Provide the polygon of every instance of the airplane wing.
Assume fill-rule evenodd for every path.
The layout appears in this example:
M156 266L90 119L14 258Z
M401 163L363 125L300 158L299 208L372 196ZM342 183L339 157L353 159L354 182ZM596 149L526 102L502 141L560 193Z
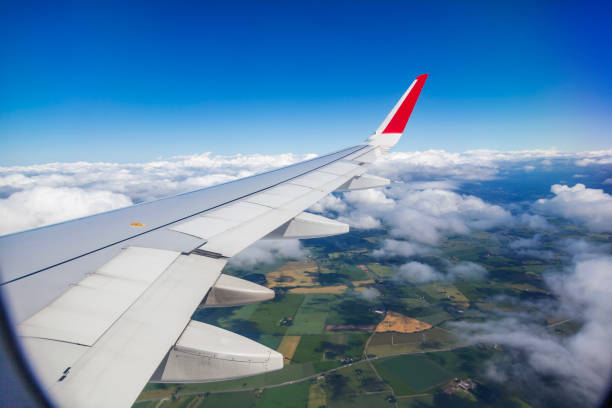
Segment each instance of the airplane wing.
M270 299L275 292L261 286L220 273L229 259L261 238L309 238L327 236L348 232L348 225L306 212L309 207L331 192L386 186L388 180L366 174L366 167L399 140L426 79L426 74L417 77L375 133L364 143L313 159L239 180L163 199L36 229L0 237L0 267L2 299L15 333L15 339L29 368L44 394L54 405L70 407L119 407L131 405L148 381L189 382L211 381L250 375L282 368L282 355L246 338L213 326L190 320L198 306L233 306Z

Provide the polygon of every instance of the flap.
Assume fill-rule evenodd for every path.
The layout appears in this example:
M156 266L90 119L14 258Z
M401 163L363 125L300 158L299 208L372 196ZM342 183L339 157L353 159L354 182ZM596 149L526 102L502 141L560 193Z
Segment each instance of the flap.
M90 346L123 314L181 253L158 249L131 247L125 249L117 256L67 291L49 305L20 324L18 330L20 336L42 338Z
M161 382L201 382L242 377L277 370L283 368L283 355L278 352L242 336L214 326L195 321L191 321L175 345L155 372L151 380Z

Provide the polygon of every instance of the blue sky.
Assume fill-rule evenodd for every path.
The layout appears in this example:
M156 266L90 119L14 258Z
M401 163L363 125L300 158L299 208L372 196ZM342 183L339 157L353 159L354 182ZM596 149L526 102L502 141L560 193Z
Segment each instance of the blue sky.
M0 165L27 164L54 161L96 160L130 162L210 151L220 154L302 152L322 153L367 139L415 76L424 72L430 75L398 150L443 149L453 151L481 148L506 150L556 147L568 151L611 148L612 78L610 6L593 2L470 2L468 7L451 2L376 2L260 2L146 3L130 5L106 2L44 3L4 2L0 30Z

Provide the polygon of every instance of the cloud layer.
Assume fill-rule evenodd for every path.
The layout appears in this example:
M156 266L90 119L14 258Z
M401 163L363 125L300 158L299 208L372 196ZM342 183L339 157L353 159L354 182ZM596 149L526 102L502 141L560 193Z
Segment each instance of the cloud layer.
M39 186L27 190L16 192L0 202L0 234L4 234L58 222L131 205L131 199L125 195L106 191L90 191L79 188L59 187L45 187Z
M555 196L549 199L540 199L534 204L534 208L538 211L559 216L574 222L585 226L590 230L596 232L612 232L612 196L599 189L588 188L583 184L577 184L572 187L556 184L551 187L551 191Z
M399 267L399 272L392 276L394 280L402 282L416 283L417 284L435 281L453 281L458 278L467 279L481 279L485 277L487 273L486 269L480 265L472 262L461 262L454 264L447 261L443 271L436 269L429 265L419 262L411 261Z
M231 265L241 267L250 267L259 263L272 263L277 259L282 258L303 259L308 255L307 251L303 248L299 240L295 239L280 239L278 240L260 240L244 250L236 256L232 257L229 261Z
M304 160L315 156L290 154L272 155L246 155L216 156L208 153L197 155L176 157L167 160L132 164L75 162L71 163L52 163L28 166L0 167L0 234L5 234L117 208L139 202L151 200L228 181Z
M500 315L500 319L481 323L458 323L454 325L463 332L467 341L474 343L482 342L502 345L518 355L514 361L505 360L494 362L489 368L489 377L501 381L517 381L527 389L533 389L535 393L549 394L541 396L551 399L568 399L557 401L564 406L591 405L597 404L609 384L612 372L612 354L608 343L612 337L612 303L609 298L612 291L612 256L601 251L605 248L592 246L583 241L567 243L566 249L575 250L573 264L564 272L549 273L546 277L546 282L559 301L533 305L530 312L508 312ZM542 321L551 316L583 322L582 327L574 334L567 337L560 337L542 325ZM549 376L554 376L562 381L563 392L552 392L542 380Z
M395 182L386 190L369 190L344 193L342 206L336 199L331 201L327 199L318 203L313 209L322 212L333 212L339 215L339 219L358 229L369 229L380 228L384 225L389 226L392 235L426 245L436 245L443 237L455 234L467 234L475 229L488 229L505 223L514 222L510 212L497 205L492 205L473 195L460 194L421 183L420 184Z
M0 221L0 234L11 232L127 205L126 197L134 203L155 199L243 177L310 158L315 155L282 154L278 155L216 155L204 153L144 163L73 162L69 163L54 163L26 166L0 167L0 209L5 215ZM546 167L557 161L573 161L580 166L603 165L612 162L612 151L573 153L563 153L553 150L538 150L507 152L480 150L458 153L431 150L422 152L400 152L390 153L373 165L372 172L405 183L402 187L394 187L388 197L375 193L350 193L342 200L330 196L314 209L318 211L332 210L343 213L347 204L353 203L358 210L342 215L356 227L375 228L387 220L377 214L364 214L365 206L393 205L390 200L397 201L398 196L410 191L421 191L419 198L432 205L428 208L407 201L396 206L410 219L420 215L435 217L435 202L446 200L448 205L456 205L456 210L448 207L443 216L451 225L429 225L424 228L424 240L432 242L448 232L462 231L482 223L494 224L503 214L498 209L486 206L474 197L449 194L462 182L470 180L487 180L498 177L509 168ZM20 196L8 200L13 194L33 190L39 187L80 189L80 204L73 208L67 203L63 206L65 211L58 211L50 215L45 207L52 204L49 200L36 206L34 199L27 208L16 212L15 208ZM468 215L478 210L478 205L483 207L489 216L477 217ZM45 190L45 194L52 198L52 190ZM115 195L102 196L102 192ZM57 191L58 196L67 192ZM415 226L408 221L407 227Z
M395 280L416 283L484 278L488 272L481 266L471 262L452 262L442 259L435 267L409 258L440 253L435 247L447 237L508 225L521 225L544 233L555 229L546 218L561 217L597 232L612 232L612 196L592 186L555 184L551 188L552 196L511 209L459 191L463 183L503 178L510 171L526 174L553 168L558 163L597 167L605 170L612 162L612 150L571 154L548 150L505 152L478 150L460 153L431 150L423 152L398 152L389 154L374 164L371 173L391 178L393 182L389 188L344 193L328 196L312 207L313 211L330 214L349 223L355 228L388 228L392 237L382 241L372 255L381 258L401 258ZM600 396L612 368L609 340L612 336L612 311L609 296L612 291L612 258L609 247L592 245L584 241L567 241L559 245L572 261L567 270L549 274L545 280L559 301L538 305L534 314L504 313L498 320L475 324L459 325L470 340L501 344L520 353L526 362L514 366L507 362L492 364L489 371L491 378L537 383L538 376L553 375L562 378L571 395L593 402ZM221 156L206 153L146 163L127 164L74 162L0 168L0 235L100 212L228 181L306 159L313 155L243 155ZM253 245L231 260L232 265L246 267L280 258L302 258L308 255L297 240L263 240ZM585 323L577 333L566 338L557 337L541 325L542 320L549 315L564 316ZM543 234L509 242L509 249L523 255L548 259L553 253L542 249ZM374 289L367 289L358 295L368 300L375 300L380 294ZM602 182L602 187L611 183L609 179Z

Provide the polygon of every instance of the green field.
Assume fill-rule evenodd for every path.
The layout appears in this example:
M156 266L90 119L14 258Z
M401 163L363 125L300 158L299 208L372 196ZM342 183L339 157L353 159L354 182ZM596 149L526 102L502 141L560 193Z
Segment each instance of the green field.
M455 286L449 283L434 283L426 285L420 286L419 289L426 293L431 297L439 301L444 300L444 301L461 302L469 302L469 299L462 294Z
M452 317L449 313L442 311L440 311L440 312L424 316L419 317L418 320L420 320L429 324L433 326L439 325L441 323L447 320L452 318Z
M318 381L324 392L327 407L359 407L370 408L380 406L388 406L385 397L390 394L390 385L398 397L403 396L419 395L419 397L397 398L400 407L425 407L421 403L430 403L437 386L454 377L478 379L478 375L483 372L481 365L499 351L483 347L465 347L450 351L427 353L385 358L374 362L377 371L383 377L383 382L379 381L367 362L360 362L325 375L323 380ZM337 367L337 363L333 361L324 361L313 364L293 364L277 372L247 378L216 383L192 384L180 384L180 392L199 394L179 398L175 400L168 398L161 403L160 408L188 407L247 407L262 406L266 407L287 406L306 406L310 388L317 381L313 379L297 384L267 389L260 395L252 391L237 391L241 389L257 388L299 379ZM177 390L175 385L156 385L148 385L140 398L160 398L161 392L168 397ZM154 408L160 401L144 402L134 405L140 408ZM351 339L338 337L334 340L340 343L349 343Z
M348 277L349 280L353 281L357 281L364 280L369 278L368 272L356 267L356 266L345 264L341 264L343 265L338 266L336 271L341 274Z
M452 323L460 320L481 322L497 316L499 312L525 311L539 299L551 300L541 274L562 263L557 259L547 262L528 257L515 256L507 247L515 239L533 237L533 230L507 228L443 238L435 253L409 257L445 272L450 264L471 260L487 267L488 275L484 280L458 280L416 284L396 281L393 276L407 258L374 258L371 253L388 235L383 231L356 231L331 239L315 239L303 244L310 253L308 258L320 267L322 271L310 272L318 287L344 284L354 289L354 281L373 279L368 285L377 288L379 295L367 300L352 289L341 295L315 293L299 294L278 290L275 300L239 307L198 309L192 318L233 331L276 350L284 335L301 336L290 364L275 372L215 383L148 384L139 398L153 400L134 405L141 408L250 407L361 407L368 408L383 407L430 408L434 406L473 405L502 406L504 401L514 401L519 406L530 399L518 391L504 392L504 386L494 384L483 375L487 363L493 358L512 358L503 348L486 345L463 347L453 332L460 330ZM362 326L377 325L384 317L374 311L398 312L435 327L416 333L375 333L366 354L382 358L342 365L341 358L363 359L364 346L373 331ZM231 265L223 272L257 282L266 282L266 274L286 264L284 259L273 264L253 266L245 269ZM469 393L449 395L441 392L440 387L453 377L475 380L486 394ZM570 321L549 328L550 334L562 337L571 336L581 329L581 322ZM563 233L546 232L546 249L556 251L554 243L563 237ZM339 331L325 329L325 324L353 326ZM394 392L397 401L390 403L385 399ZM564 233L578 235L576 229ZM374 366L383 380L369 367ZM367 265L367 272L357 265ZM610 242L607 235L601 242ZM279 386L294 381L303 382ZM527 304L521 300L535 301Z
M206 395L204 394L182 397L175 400L168 398L163 401L154 401L137 403L132 406L135 408L198 408L202 407L209 408L226 408L229 406L239 408L254 408L256 403L256 398L254 393L250 391L242 392L211 394Z
M298 363L303 363L315 361L321 361L323 358L323 351L322 344L325 340L325 335L304 335L301 339L297 349L293 357L293 362Z
M363 348L368 337L368 334L358 333L345 333L341 334L307 335L303 336L293 357L293 361L297 363L314 362L324 360L336 360L345 357L359 358L363 352Z
M453 345L456 341L451 333L437 327L417 333L394 333L390 332L382 333L376 333L372 338L367 350L368 355L382 356L441 349Z
M332 344L337 344L345 346L345 348L342 354L349 357L356 358L360 357L362 355L364 347L369 335L365 333L356 333L352 332L352 333L337 334L327 335L328 341Z
M284 387L272 388L264 390L260 398L256 404L256 408L303 408L308 398L309 386L311 385L306 381L301 383L290 385Z
M358 407L371 408L387 404L384 400L385 396L391 392L388 386L378 380L367 362L349 367L343 368L334 373L326 375L325 381L323 386L326 394L326 405L329 407L347 408L352 407Z
M453 378L453 375L422 355L411 355L394 358L375 362L376 368L385 381L387 381L394 390L397 395L408 395L418 393L442 383Z
M453 350L426 354L428 358L447 371L452 372L457 377L477 377L484 371L482 365L484 361L486 361L496 353L501 353L490 348L466 347Z
M428 302L423 299L414 297L410 297L408 298L401 298L401 301L405 306L408 309L420 307L425 307L429 306Z
M377 263L370 263L366 266L379 277L388 277L394 275L397 271L386 265L382 265Z
M349 394L344 397L330 400L328 398L326 407L333 408L366 408L389 407L394 407L385 400L385 398L390 392L382 392L370 395L363 395Z
M295 316L293 323L287 330L287 335L296 335L323 334L326 322L331 306L336 303L340 296L319 294L309 294L304 296L304 300L300 306L298 311Z
M433 406L434 400L433 395L427 395L423 396L417 396L405 398L400 398L397 400L399 408L428 408Z
M322 334L325 328L325 324L328 314L327 312L304 312L300 310L296 315L291 326L287 330L286 335L305 335Z
M251 316L250 321L256 324L257 328L261 333L279 335L284 335L289 326L281 326L280 323L284 318L290 317L294 317L297 311L304 299L304 295L294 294L287 294L278 299L278 297L273 300L259 304L256 310Z
M335 325L368 325L377 324L382 320L382 316L377 314L373 313L371 309L372 305L355 296L343 296L336 304L330 305L330 313L326 324Z
M211 394L205 398L200 406L207 408L226 408L229 406L239 408L253 407L255 404L255 396L253 392L237 392L235 393L231 393Z
M179 384L181 388L181 392L190 392L225 391L229 390L238 391L242 389L257 388L264 386L276 384L299 379L312 375L322 370L333 368L334 361L330 367L327 361L323 366L316 366L311 363L286 365L283 369L272 372L239 379L216 382ZM157 398L161 396L170 396L176 389L177 384L160 384L150 383L145 388L138 399Z

